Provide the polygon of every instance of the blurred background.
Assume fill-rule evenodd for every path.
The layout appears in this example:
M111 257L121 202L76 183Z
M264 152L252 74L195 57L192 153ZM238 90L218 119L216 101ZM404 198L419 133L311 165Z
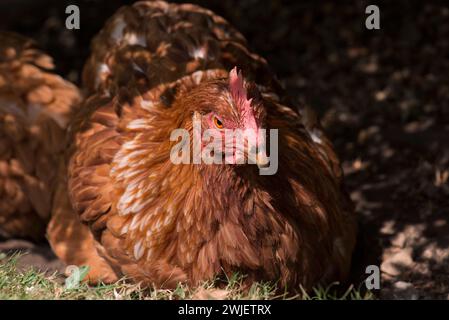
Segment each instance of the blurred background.
M354 260L353 280L356 284L363 280L366 265L375 264L382 269L382 281L379 296L383 298L432 298L449 299L449 7L448 1L376 1L250 0L228 0L186 1L171 2L192 2L210 9L226 18L246 36L252 49L266 58L293 98L317 111L341 158L346 176L346 182L359 214L360 228L359 243ZM89 53L90 41L107 19L121 6L135 1L65 0L0 0L0 30L14 31L32 38L54 58L59 74L79 85L81 68ZM24 266L31 264L50 269L61 268L45 244L37 245L18 240L0 243L0 251L25 249L32 253L21 262ZM81 30L66 30L65 25L65 7L71 4L79 5L81 13ZM375 3L380 9L380 30L366 30L365 25L365 7Z

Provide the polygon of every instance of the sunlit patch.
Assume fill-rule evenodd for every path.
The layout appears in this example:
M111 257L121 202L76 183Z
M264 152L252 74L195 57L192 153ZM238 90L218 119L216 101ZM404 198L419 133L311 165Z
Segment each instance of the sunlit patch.
M146 129L150 126L149 125L145 119L137 119L135 120L134 120L129 123L128 122L127 128L132 130L135 129Z
M124 28L126 27L126 24L121 17L120 19L120 17L115 20L114 27L111 33L111 37L114 41L118 42L122 39L123 35Z
M154 102L153 102L150 100L142 100L141 102L141 106L142 108L150 111L154 106Z
M139 66L134 62L132 64L133 69L137 71L142 74L145 74L145 71Z
M139 45L145 47L146 47L146 41L143 35L134 33L128 33L123 37L123 41L128 44L131 45Z
M206 56L206 52L204 48L202 47L198 47L200 48L195 48L195 49L191 51L191 56L196 59L204 59Z
M134 246L133 254L135 259L138 260L142 257L145 251L144 249L145 249L142 244L142 240L139 240Z
M309 132L311 138L315 143L319 143L320 145L322 142L321 137L322 133L317 129L315 128L310 131Z
M104 63L102 63L97 66L97 68L95 82L95 87L98 88L108 74L110 74L110 69L108 65Z

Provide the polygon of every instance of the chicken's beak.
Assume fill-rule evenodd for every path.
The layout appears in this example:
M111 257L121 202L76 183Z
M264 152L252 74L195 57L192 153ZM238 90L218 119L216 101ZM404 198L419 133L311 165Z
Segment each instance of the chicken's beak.
M253 161L249 163L257 164L256 165L260 168L264 168L269 167L270 161L266 154L265 141L265 137L256 135L249 138L250 144L248 151L247 157Z
M259 150L257 154L256 155L256 163L259 168L264 168L268 167L270 163L269 159L266 155L262 150Z

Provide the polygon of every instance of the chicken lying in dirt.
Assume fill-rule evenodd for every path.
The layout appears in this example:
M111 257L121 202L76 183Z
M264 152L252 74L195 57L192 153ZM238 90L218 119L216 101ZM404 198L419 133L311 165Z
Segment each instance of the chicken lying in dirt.
M13 34L0 32L0 238L18 237L39 240L44 238L46 225L50 217L53 193L57 171L56 167L64 149L65 133L71 113L80 101L80 95L77 88L50 71L54 68L51 58L36 48L32 40Z
M197 6L172 4L157 1L136 3L117 12L93 41L91 55L84 69L84 86L90 97L86 100L71 126L70 145L61 175L48 237L57 255L68 264L90 265L89 281L112 282L123 276L147 286L174 288L180 281L192 285L237 271L246 275L246 282L263 280L277 283L278 287L293 290L301 285L306 289L318 284L345 279L349 271L356 233L356 223L351 203L342 185L342 175L338 159L313 114L289 101L264 59L248 50L245 38L218 15ZM192 137L195 118L202 130L211 129L223 132L227 129L278 129L278 168L276 174L262 175L257 164L238 164L174 163L169 155L177 143L170 138L174 129L185 129ZM246 140L247 150L269 140L260 138L253 146ZM241 157L240 148L231 150L231 159ZM256 163L263 167L267 162L256 157ZM250 159L244 150L243 159Z

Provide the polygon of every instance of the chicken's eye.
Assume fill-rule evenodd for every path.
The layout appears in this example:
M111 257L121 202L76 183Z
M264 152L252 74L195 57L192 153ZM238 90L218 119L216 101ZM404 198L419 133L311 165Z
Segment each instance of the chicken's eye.
M223 128L223 124L222 121L215 116L213 118L214 125L219 129L222 129Z

